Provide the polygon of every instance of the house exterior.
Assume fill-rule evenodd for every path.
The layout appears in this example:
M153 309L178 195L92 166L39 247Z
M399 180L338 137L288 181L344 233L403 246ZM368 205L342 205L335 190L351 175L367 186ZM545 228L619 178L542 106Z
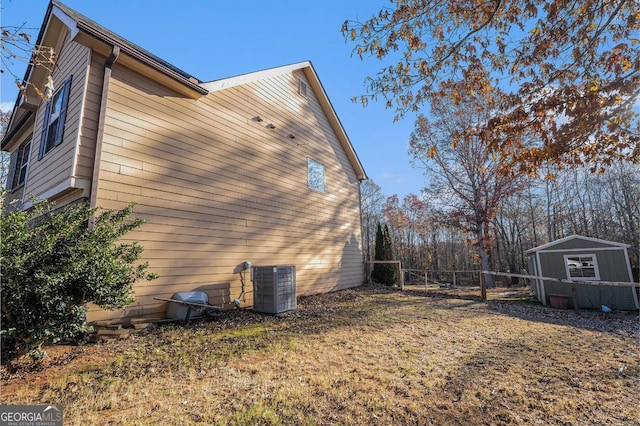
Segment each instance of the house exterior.
M169 298L177 291L206 291L211 304L229 307L244 289L236 266L247 260L254 265L296 264L298 296L358 286L364 281L360 225L359 184L367 176L310 62L299 63L205 83L117 35L61 3L51 1L36 44L54 47L58 59L52 73L41 67L30 66L25 74L26 90L18 98L11 122L2 143L2 149L11 153L12 162L8 184L9 198L20 201L19 208L30 208L31 198L52 200L59 206L84 199L101 208L118 209L135 202L134 213L149 222L125 237L144 246L143 258L160 278L135 284L136 302L122 311L112 312L89 307L88 321L139 316L160 316L167 306L154 298ZM44 87L50 74L56 87L48 101L36 95L34 87ZM249 287L242 306L252 306Z
M576 285L576 297L579 308L591 308L600 309L602 305L617 309L639 309L638 293L636 287L615 285L614 283L632 283L633 277L628 252L629 245L576 235L572 235L531 249L525 252L528 256L530 270L534 276L553 278L553 280L536 279L532 281L532 289L538 299L546 305L550 294L564 295L569 297L569 306L573 305L570 283L555 281L564 280L583 282Z

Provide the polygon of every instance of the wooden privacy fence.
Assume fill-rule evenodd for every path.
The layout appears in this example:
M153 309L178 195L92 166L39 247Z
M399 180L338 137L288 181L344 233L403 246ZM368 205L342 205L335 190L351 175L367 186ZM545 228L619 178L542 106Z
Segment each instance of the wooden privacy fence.
M481 276L482 281L481 286L483 293L482 298L486 301L486 289L484 285L484 275L502 276L524 278L539 281L549 281L570 284L572 301L573 301L574 309L578 312L577 293L577 285L606 286L640 288L640 283L632 282L597 281L586 281L562 279L548 277L523 274L496 272L483 270ZM541 296L542 302L546 307L546 297L543 287ZM638 303L637 296L636 297L636 309Z

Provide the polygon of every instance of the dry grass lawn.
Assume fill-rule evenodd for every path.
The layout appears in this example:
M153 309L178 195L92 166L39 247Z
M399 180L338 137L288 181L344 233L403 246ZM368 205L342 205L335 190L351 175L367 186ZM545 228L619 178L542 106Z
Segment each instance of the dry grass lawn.
M84 346L49 348L50 358L38 366L23 364L13 371L3 370L1 404L62 404L65 425L109 424L152 425L159 424L372 425L571 425L578 424L627 425L638 424L639 378L638 313L623 315L561 311L522 301L492 301L487 304L471 297L433 292L392 291L384 288L366 287L300 299L298 311L278 316L261 315L246 311L227 312L221 319L194 322L187 326L171 325L124 340Z

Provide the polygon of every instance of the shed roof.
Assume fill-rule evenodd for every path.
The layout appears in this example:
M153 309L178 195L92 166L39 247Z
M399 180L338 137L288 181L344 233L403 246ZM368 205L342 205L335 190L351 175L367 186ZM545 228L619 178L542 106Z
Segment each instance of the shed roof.
M591 243L595 247L627 248L631 246L630 245L596 238L583 236L574 234L548 243L525 251L527 254L562 248L569 242L576 240L582 240Z

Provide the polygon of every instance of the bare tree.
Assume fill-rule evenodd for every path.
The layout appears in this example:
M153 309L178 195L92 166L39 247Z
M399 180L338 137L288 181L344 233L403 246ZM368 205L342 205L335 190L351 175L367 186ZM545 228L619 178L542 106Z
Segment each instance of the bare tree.
M526 189L515 193L501 200L499 209L493 221L494 227L496 233L495 244L496 255L494 261L498 269L518 273L527 268L527 264L524 254L526 250L539 245L538 235L544 233L540 227L544 225L544 208L532 187L534 181L531 179L526 182ZM518 283L518 279L512 277L512 284Z
M30 83L22 79L17 73L16 68L22 69L23 64L36 67L42 67L48 71L49 75L43 87L32 86L36 93L43 99L47 99L51 97L54 89L51 74L56 65L57 55L53 47L32 44L30 32L38 29L28 28L24 24L17 26L11 26L3 25L0 29L0 61L1 63L0 72L10 74L14 79L16 85L21 94L26 97L26 88Z
M480 138L473 130L490 118L492 106L479 97L470 97L455 104L439 103L431 107L434 122L421 115L417 120L415 129L410 138L410 152L416 161L430 173L431 185L424 190L440 202L442 210L446 213L450 223L471 236L471 240L477 249L481 265L484 270L491 270L489 256L493 236L491 223L495 216L501 201L506 197L523 189L523 173L512 172L507 174L501 167L504 159L498 155L490 152ZM486 285L491 286L493 282L488 277Z
M372 180L366 180L361 183L360 188L360 199L362 215L361 221L362 233L364 242L365 260L372 260L374 247L377 223L381 222L383 203L385 198L379 186Z

